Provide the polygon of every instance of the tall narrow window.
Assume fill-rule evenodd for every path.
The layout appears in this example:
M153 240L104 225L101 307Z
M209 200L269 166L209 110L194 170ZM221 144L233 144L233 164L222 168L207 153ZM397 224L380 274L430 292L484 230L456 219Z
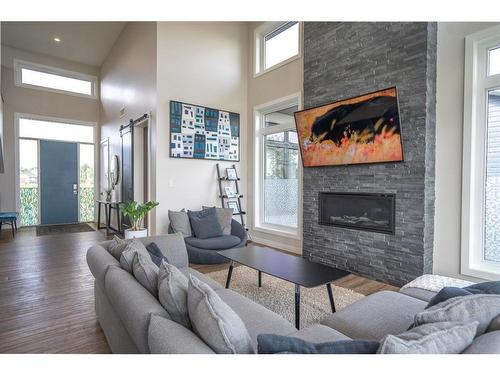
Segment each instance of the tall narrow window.
M463 177L462 238L462 274L484 278L495 279L500 275L500 27L495 27L472 35L466 38L466 58L464 128L463 153L464 157Z
M259 191L257 195L256 210L257 215L256 226L261 228L292 233L296 233L298 228L299 196L299 155L297 134L295 129L293 113L298 110L297 104L291 105L289 100L277 108L273 106L259 111L257 115L260 126L257 132L258 141L259 169L255 187Z
M79 200L80 222L87 222L94 221L95 217L94 212L95 205L94 200L94 145L86 144L79 144L79 151L80 189Z
M20 139L19 144L19 152L20 158L19 162L20 166L19 180L20 208L20 226L32 226L38 224L39 200L38 148L38 141L29 139Z

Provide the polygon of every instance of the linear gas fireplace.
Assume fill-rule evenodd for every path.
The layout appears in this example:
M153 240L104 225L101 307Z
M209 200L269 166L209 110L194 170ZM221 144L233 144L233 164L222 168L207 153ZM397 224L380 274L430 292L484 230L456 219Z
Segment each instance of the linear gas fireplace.
M395 194L357 193L349 193L319 192L319 224L369 231L391 234L395 234Z

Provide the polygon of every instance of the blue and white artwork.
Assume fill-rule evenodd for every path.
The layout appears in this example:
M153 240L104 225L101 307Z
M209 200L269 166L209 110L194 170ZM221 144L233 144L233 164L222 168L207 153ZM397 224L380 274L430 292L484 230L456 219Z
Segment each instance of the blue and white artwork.
M236 113L225 111L174 101L170 101L170 156L174 158L188 158L233 161L239 161L240 115Z

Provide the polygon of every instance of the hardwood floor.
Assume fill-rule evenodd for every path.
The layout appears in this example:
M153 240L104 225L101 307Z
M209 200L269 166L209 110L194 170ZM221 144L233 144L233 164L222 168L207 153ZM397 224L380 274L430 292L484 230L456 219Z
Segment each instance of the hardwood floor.
M20 229L13 240L9 231L5 230L0 233L0 353L109 353L109 348L94 313L93 279L86 262L85 255L88 247L107 238L100 232L90 232L59 235L36 236L34 229ZM398 290L394 287L353 275L350 275L334 283L367 295L380 290ZM205 273L227 268L227 264L219 266L193 266L198 270Z

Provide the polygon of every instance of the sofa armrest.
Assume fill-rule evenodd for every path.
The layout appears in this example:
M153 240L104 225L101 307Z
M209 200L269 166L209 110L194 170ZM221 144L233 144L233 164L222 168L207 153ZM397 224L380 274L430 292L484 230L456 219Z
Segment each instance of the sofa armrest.
M106 272L109 266L116 266L120 267L120 263L101 245L103 244L94 245L88 249L86 256L87 263L92 274L102 287L104 287L104 281Z
M181 325L169 319L152 314L148 331L148 344L152 354L214 354L214 351L201 340L198 336L188 329Z
M246 241L247 239L247 233L245 228L237 221L233 219L232 218L231 227L231 235L233 235L239 237L242 241Z

